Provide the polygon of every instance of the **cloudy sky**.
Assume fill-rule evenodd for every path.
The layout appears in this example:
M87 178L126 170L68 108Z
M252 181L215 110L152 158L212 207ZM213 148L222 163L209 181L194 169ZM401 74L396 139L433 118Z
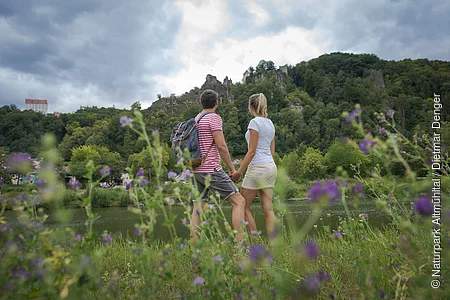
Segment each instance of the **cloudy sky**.
M240 81L245 70L250 66L256 66L260 59L271 60L277 65L294 64L331 52L373 53L384 59L422 58L450 60L450 1L446 0L225 0L183 0L173 1L151 0L0 0L0 106L14 104L24 109L24 98L49 99L49 111L72 112L82 106L114 107L129 108L134 101L141 101L145 109L161 94L167 96L173 93L178 95L204 83L207 74L215 75L221 81L226 75L235 82Z

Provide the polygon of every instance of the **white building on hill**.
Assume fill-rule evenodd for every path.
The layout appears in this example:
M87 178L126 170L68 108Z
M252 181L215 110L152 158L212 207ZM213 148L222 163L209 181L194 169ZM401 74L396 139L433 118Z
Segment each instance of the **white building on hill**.
M25 99L25 110L32 110L38 112L40 112L46 115L48 111L48 105L47 100L29 99Z

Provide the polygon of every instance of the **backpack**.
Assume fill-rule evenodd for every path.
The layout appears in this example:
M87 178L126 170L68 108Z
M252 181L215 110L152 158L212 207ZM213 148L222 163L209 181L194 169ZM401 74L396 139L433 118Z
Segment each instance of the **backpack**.
M200 121L205 115L210 114L210 112L206 112L199 117L198 122L193 118L183 122L179 123L174 126L170 137L170 141L172 145L172 152L176 161L178 162L181 161L182 156L186 148L190 154L190 159L183 162L187 165L190 165L192 168L194 170L200 166L203 162L207 156L213 146L214 142L210 146L206 154L202 156L198 136L198 132L197 125Z

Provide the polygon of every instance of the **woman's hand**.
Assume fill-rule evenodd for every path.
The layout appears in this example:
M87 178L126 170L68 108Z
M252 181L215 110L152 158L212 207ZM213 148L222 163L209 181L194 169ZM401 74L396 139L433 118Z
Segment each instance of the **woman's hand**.
M238 171L237 171L235 172L231 175L231 177L232 181L236 183L240 181L241 177L242 174Z

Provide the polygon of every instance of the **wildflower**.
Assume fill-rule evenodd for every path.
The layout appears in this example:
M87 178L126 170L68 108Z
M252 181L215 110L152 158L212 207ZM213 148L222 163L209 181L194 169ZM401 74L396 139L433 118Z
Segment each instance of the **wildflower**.
M103 166L101 170L100 171L100 175L103 176L109 176L110 174L111 168L108 166Z
M360 108L356 108L356 109L346 116L345 119L346 123L350 123L351 121L356 120L359 116L361 112L361 109Z
M3 184L4 181L1 177L0 180L0 185Z
M319 293L320 288L320 284L316 277L309 274L306 278L301 281L299 285L296 289L296 294L304 296L311 298Z
M373 140L368 139L364 139L359 145L359 149L367 155L368 154L370 149L374 147L376 144L377 143Z
M211 290L210 289L206 289L205 292L205 297L210 297L211 294Z
M165 249L163 252L163 256L169 255L168 254L172 251L170 249Z
M188 177L193 177L193 174L190 170L186 169L188 170L184 170L181 175L184 179Z
M381 127L379 129L379 134L383 135L387 133L385 132L387 132L385 128Z
M136 248L132 251L138 255L140 255L142 252L143 251L139 248Z
M17 279L21 280L25 279L29 279L30 277L30 275L28 271L27 271L22 267L14 267L12 270L12 276Z
M165 198L165 202L169 205L174 205L175 203L175 199L170 197L171 198Z
M134 184L133 183L130 183L126 184L126 189L128 192L131 188L134 192Z
M82 242L83 240L83 235L77 233L77 234L74 235L74 240L78 242Z
M389 199L390 199L394 196L392 194L388 194L387 197Z
M316 278L320 281L324 281L329 282L330 280L330 276L328 272L320 270L317 275Z
M390 109L386 112L386 116L390 118L391 117L393 116L394 112L392 109Z
M347 137L344 136L340 137L340 141L345 144L346 143L350 141L351 140Z
M142 232L141 228L140 227L136 227L134 233L135 236L140 236Z
M205 281L202 277L197 276L194 280L193 283L193 285L204 285Z
M254 235L258 235L258 236L262 234L262 231L251 231L251 234Z
M177 173L170 171L168 173L168 179L171 179L177 176Z
M103 238L103 244L106 245L112 245L113 240L111 236L109 235L104 235Z
M268 251L262 245L258 244L256 244L250 249L249 253L249 257L250 261L254 264L257 264L261 262L268 262L270 265L273 261Z
M186 248L186 245L183 243L180 244L180 249L183 250Z
M9 155L5 162L5 165L8 170L12 172L16 172L22 174L26 174L31 168L32 164L30 155L27 153L14 153L10 155Z
M68 184L70 188L74 191L76 191L80 189L80 184L78 180L76 180L70 179Z
M320 253L319 254L319 249L317 244L316 243L316 242L311 240L306 243L304 250L305 254L308 259L313 260L317 259Z
M222 262L223 265L221 254L220 256L220 254L218 255L213 257L213 261L216 262Z
M329 180L324 183L320 182L318 182L314 183L310 188L308 192L309 194L308 201L311 203L320 203L322 199L323 200L328 200L330 204L339 199L340 198L340 194L336 181Z
M120 121L120 122L123 128L124 127L133 127L133 122L135 121L131 118L127 116L121 116Z
M185 219L182 220L182 225L187 227L190 223L189 220Z
M214 204L209 204L210 209L214 210L215 208Z
M388 298L385 292L386 291L380 290L378 292L379 298L384 299Z
M36 184L38 188L43 188L47 186L47 181L45 179L41 178L37 180Z
M433 206L427 194L417 200L415 203L415 207L416 211L420 213L422 215L431 215L433 212Z
M342 233L341 230L335 230L333 233L334 237L338 239L342 237Z
M363 188L361 183L359 182L357 182L352 188L352 193L356 193L360 195L362 198L364 195Z
M143 177L144 175L144 170L143 169L139 169L139 170L136 175L136 178Z
M148 185L149 182L148 179L144 178L140 181L140 184L139 182L140 186L143 186Z

